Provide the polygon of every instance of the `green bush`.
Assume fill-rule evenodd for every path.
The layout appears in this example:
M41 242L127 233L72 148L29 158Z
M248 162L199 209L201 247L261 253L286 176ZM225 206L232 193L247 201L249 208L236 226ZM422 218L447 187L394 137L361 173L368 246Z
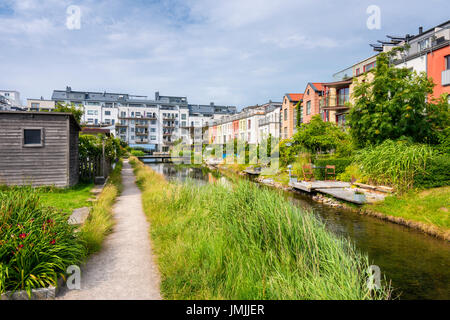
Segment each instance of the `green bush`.
M69 265L79 264L85 256L86 252L82 242L74 231L75 227L67 223L68 216L49 207L43 207L40 203L39 195L32 187L17 187L0 192L0 293L7 291L25 290L30 294L33 288L47 287L51 285L56 285L57 277L65 275L66 269Z
M140 150L133 150L135 149L131 150L131 155L139 157L140 156L145 156L146 154L146 153Z
M339 174L343 173L348 166L352 163L352 159L340 158L330 158L328 159L317 159L313 161L314 165L317 166L324 167L327 165L333 165L335 166L335 170L336 176ZM317 180L321 180L325 179L325 169L323 168L319 168L314 170L315 179Z
M450 186L450 157L449 153L444 155L439 155L433 158L426 167L425 171L424 171L417 175L414 179L414 183L415 187L420 188L433 188L445 186Z

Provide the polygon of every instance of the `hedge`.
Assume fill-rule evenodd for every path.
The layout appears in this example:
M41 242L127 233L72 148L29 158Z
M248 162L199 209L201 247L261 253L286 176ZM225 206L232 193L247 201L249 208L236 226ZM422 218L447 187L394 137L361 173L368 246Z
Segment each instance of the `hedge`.
M424 173L416 175L414 178L414 186L417 188L434 188L439 187L446 186L450 185L450 154L446 154L442 155L439 155L433 158L428 165Z
M335 170L336 176L341 173L344 172L346 167L350 165L353 161L351 159L343 158L334 158L336 159L330 158L332 159L315 159L313 162L315 166L324 167L327 165L333 165L335 166ZM314 169L314 173L316 181L317 180L324 180L325 178L325 169L323 168L317 168L319 169Z

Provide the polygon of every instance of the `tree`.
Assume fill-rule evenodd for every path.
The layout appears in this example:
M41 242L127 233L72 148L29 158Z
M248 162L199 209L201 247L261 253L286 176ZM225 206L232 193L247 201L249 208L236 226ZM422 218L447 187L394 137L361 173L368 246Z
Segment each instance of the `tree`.
M448 116L448 102L441 101L438 104L427 102L427 98L433 91L433 82L423 73L418 74L405 68L396 68L390 65L390 55L381 52L377 58L376 66L373 72L374 77L373 81L361 81L356 84L353 95L355 101L349 113L349 121L351 134L359 147L378 144L387 139L394 139L405 138L414 142L437 143L437 139L435 134L436 126L442 126L442 117Z
M74 103L68 104L70 103L65 103L65 104L58 102L57 101L55 108L51 111L54 112L61 112L72 113L78 123L80 123L84 112L81 108L77 108Z
M301 148L307 149L309 151L314 153L319 152L327 152L336 149L340 142L344 140L348 140L348 134L343 129L332 123L322 121L319 115L314 115L309 124L303 124L298 128L297 132L293 137L293 143Z

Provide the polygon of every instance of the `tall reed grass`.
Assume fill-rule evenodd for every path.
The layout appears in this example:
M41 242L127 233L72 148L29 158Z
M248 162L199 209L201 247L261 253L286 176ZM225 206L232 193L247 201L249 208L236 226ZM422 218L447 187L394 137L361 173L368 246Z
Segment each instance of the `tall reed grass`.
M260 188L246 181L236 182L231 188L216 184L200 187L187 184L182 185L170 184L162 177L133 157L129 159L134 168L138 184L143 191L144 208L151 222L151 233L162 279L161 290L165 299L382 299L389 298L389 288L384 287L376 291L370 291L366 284L369 264L368 257L358 252L348 240L335 236L311 213L303 211L294 206L278 192Z
M109 177L106 185L102 191L98 199L94 204L91 210L89 217L81 229L80 235L83 240L88 251L89 254L100 250L103 241L106 235L110 233L114 224L112 213L112 207L116 198L122 190L121 178L122 160L119 160Z
M368 147L359 151L355 156L355 160L363 174L373 182L380 184L385 184L393 186L399 191L404 191L414 186L414 177L426 171L427 165L434 156L434 152L432 147L424 144L411 144L406 142L386 140L382 144L372 147Z

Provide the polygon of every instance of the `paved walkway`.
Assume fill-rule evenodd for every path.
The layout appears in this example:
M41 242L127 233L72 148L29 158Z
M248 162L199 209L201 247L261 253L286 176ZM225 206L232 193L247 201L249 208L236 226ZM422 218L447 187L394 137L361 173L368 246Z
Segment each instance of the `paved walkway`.
M161 299L159 287L159 275L152 253L149 235L149 225L142 208L141 193L135 183L135 178L129 162L124 160L122 173L123 191L113 209L116 223L111 234L106 237L101 251L91 256L81 271L81 290L71 290L65 289L58 295L57 299L71 300L130 299L136 300L149 299Z

